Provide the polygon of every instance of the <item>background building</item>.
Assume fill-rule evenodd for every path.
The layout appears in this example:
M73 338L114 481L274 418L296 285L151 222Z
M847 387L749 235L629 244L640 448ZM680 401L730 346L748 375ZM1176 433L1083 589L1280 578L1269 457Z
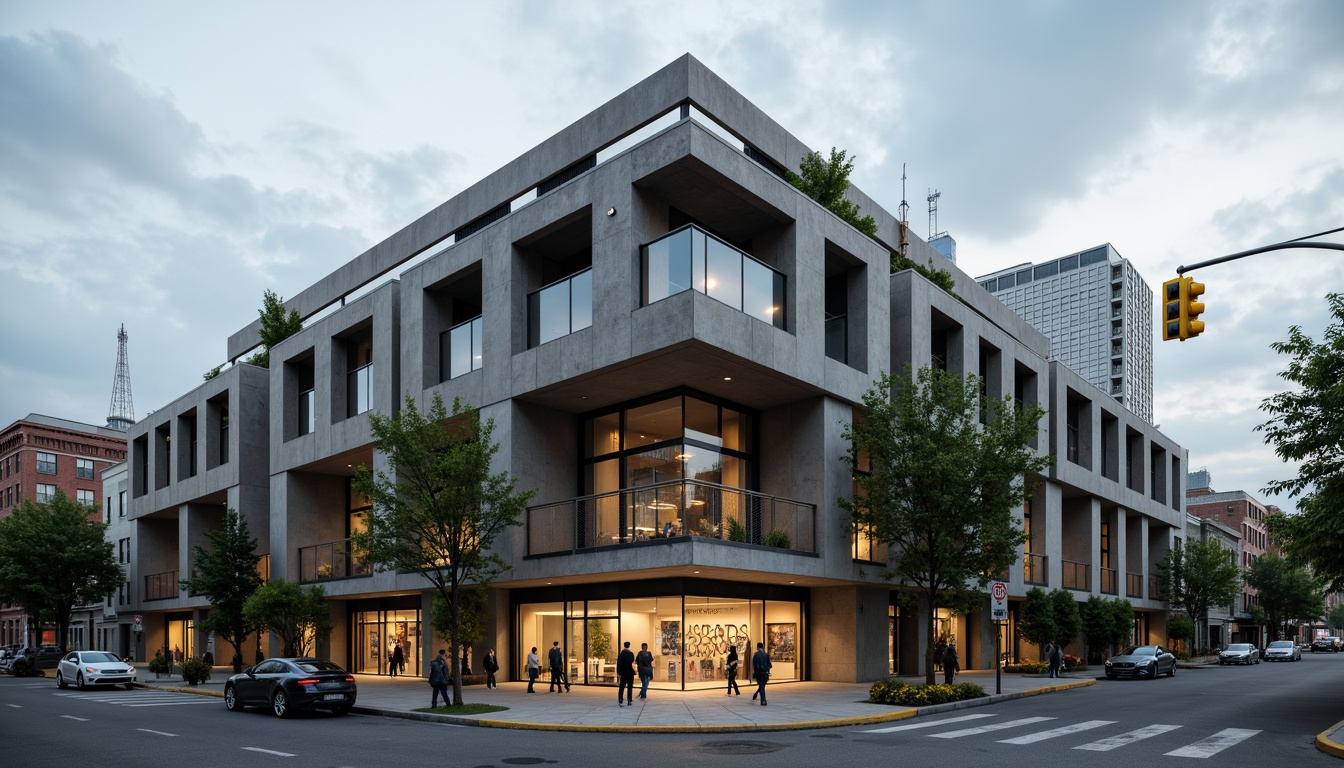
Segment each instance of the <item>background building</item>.
M1214 521L1239 533L1241 541L1238 566L1244 571L1250 568L1254 561L1272 549L1265 521L1271 510L1245 491L1216 492L1211 487L1211 476L1206 468L1191 474L1187 481L1186 502L1187 512L1193 516ZM1244 583L1237 615L1239 622L1228 642L1250 642L1263 645L1263 628L1251 622L1250 609L1258 600L1255 589Z
M1192 642L1194 651L1201 648L1220 649L1230 642L1237 629L1238 618L1241 614L1240 599L1231 605L1210 606L1206 621L1196 621L1195 638ZM1225 525L1213 518L1187 514L1186 541L1215 541L1227 552L1230 560L1235 563L1241 563L1241 535L1238 528Z
M1021 264L977 279L981 286L1050 338L1052 356L1122 403L1143 420L1153 422L1153 296L1150 288L1128 260L1123 259L1109 243L1039 264Z

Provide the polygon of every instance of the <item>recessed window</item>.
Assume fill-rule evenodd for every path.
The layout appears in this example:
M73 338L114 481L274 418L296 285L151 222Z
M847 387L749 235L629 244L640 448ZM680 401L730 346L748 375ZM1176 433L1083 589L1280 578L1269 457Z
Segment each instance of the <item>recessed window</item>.
M57 486L50 484L37 484L36 489L36 499L38 503L48 503L52 501L57 491Z
M76 500L79 504L92 507L96 504L93 490L85 489L76 489Z
M79 479L93 479L94 475L94 464L93 460L85 459L76 459L76 477Z
M57 456L53 453L37 452L37 472L45 474L57 474Z

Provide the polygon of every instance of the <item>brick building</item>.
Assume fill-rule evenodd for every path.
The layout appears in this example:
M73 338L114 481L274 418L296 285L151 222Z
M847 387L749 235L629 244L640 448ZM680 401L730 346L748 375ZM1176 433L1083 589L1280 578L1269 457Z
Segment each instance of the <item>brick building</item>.
M1213 520L1240 533L1241 539L1239 566L1243 571L1250 568L1252 563L1272 549L1265 521L1272 511L1245 491L1216 492L1211 487L1211 478L1206 469L1190 473L1187 480L1186 501L1187 513L1200 518ZM1256 590L1244 583L1238 614L1239 624L1229 642L1250 642L1261 644L1260 630L1250 622L1249 608L1258 601Z

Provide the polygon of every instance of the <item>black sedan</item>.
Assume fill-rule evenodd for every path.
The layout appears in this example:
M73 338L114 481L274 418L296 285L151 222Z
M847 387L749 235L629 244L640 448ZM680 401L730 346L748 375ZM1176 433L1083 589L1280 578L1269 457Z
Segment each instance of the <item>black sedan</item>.
M1104 662L1107 679L1115 679L1119 677L1129 677L1154 679L1164 672L1169 676L1174 676L1176 665L1175 657L1158 645L1128 647L1120 654Z
M356 702L357 688L353 676L333 663L313 658L274 658L268 659L229 678L225 686L225 706L230 711L239 712L246 706L268 707L279 717L289 717L301 710L326 709L340 715L348 713Z

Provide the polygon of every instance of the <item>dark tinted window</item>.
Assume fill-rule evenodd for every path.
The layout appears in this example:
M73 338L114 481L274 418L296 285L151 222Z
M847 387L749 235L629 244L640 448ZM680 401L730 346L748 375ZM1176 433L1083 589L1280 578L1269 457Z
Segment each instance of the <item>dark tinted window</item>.
M344 670L339 666L331 662L314 660L307 660L295 663L299 668L306 672L335 671L339 672Z

